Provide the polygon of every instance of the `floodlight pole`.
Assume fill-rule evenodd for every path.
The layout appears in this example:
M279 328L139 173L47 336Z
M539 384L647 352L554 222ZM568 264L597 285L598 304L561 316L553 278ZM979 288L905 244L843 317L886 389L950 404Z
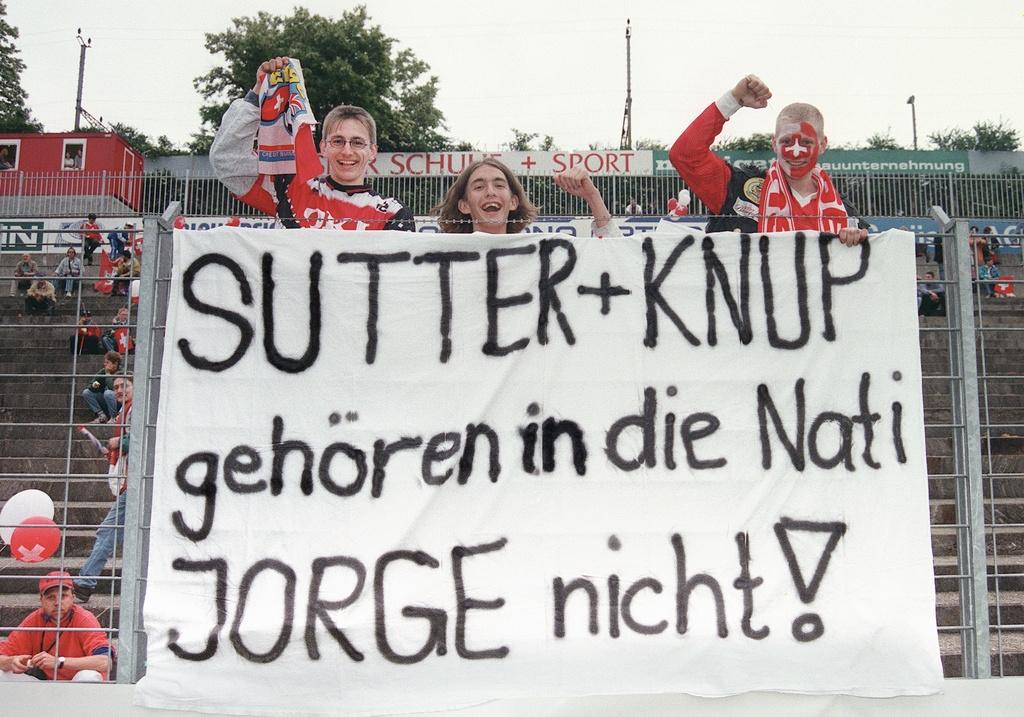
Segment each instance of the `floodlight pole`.
M620 149L627 150L632 150L631 115L631 106L632 102L631 93L631 30L629 18L627 20L627 25L625 33L626 43L626 55L627 89L622 128L620 140Z
M918 146L916 122L916 111L915 96L911 95L906 102L912 107L913 142L913 147L916 152L918 150Z
M81 28L78 29L77 39L80 45L80 57L77 90L75 119L74 126L74 130L79 132L82 112L82 100L86 51L91 47L91 38L83 39L81 32Z

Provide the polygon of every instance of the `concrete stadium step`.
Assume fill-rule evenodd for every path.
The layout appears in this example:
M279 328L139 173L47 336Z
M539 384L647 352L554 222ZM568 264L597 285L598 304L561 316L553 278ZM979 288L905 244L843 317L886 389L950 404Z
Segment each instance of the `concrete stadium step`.
M69 415L67 405L50 408L12 408L6 407L0 408L0 425L9 426L11 431L16 431L16 427L50 426L55 429L60 426L76 426L90 423L97 417L82 401L75 408L73 414ZM9 435L13 437L20 434L14 432Z
M64 409L61 422L0 423L0 441L6 439L29 440L65 440L69 435L73 441L88 441L76 431L76 426L83 424L98 438L102 440L114 436L119 428L117 424L102 423L97 425L88 423L95 416L89 411L81 410L77 412L75 418L81 419L68 424L66 410Z
M1018 426L1024 429L1024 410L1017 406L1007 407L994 406L990 404L986 412L983 405L980 416L983 424L994 425ZM951 409L930 408L925 410L924 414L926 424L947 424L953 421L953 413Z
M995 552L998 559L1012 563L1020 568L1024 568L1024 524L1019 523L1005 526L986 527L986 540L989 546L989 553ZM943 525L932 525L931 530L931 539L934 559L956 556L957 542L961 528ZM1024 590L1024 574L1016 577ZM1006 589L1016 589L1009 586L1002 586ZM991 553L988 558L994 558Z
M68 438L60 439L0 439L0 455L11 456L58 456L62 457L68 454L69 448ZM74 438L70 443L70 454L73 458L94 459L98 456L96 449L87 441Z
M68 462L63 455L46 457L18 455L11 456L0 454L0 474L6 475L17 474L60 476L67 473ZM70 463L70 474L106 474L108 463L105 458L98 456L90 456L83 458L72 456Z
M1021 525L1020 531L1024 532L1024 499L1015 497L998 497L994 498L986 498L985 504L986 512L986 519L1002 525L1014 524ZM956 508L954 498L930 498L930 504L931 524L933 528L950 526L956 523Z
M58 500L62 501L66 498L69 506L96 504L104 504L108 506L114 500L107 482L107 476L104 474L90 477L59 478L40 476L15 479L0 479L0 504L23 490L32 489L40 490L55 499L55 505Z
M1024 591L1024 559L1019 555L994 555L990 554L986 556L987 589L994 592L997 588L997 581L999 591ZM960 583L964 578L957 571L957 559L955 555L933 555L933 564L937 592L955 592L959 590Z
M992 591L988 593L989 617L990 624L1016 625L1024 624L1024 591ZM961 604L959 592L937 592L936 597L936 615L938 624L941 628L962 625L961 614Z
M985 477L982 481L984 499L993 499L1024 500L1024 475L1005 477ZM935 500L954 500L956 496L956 479L950 478L933 478L929 478L929 498Z
M53 411L62 408L66 417L69 397L73 397L78 403L75 408L87 409L82 393L88 379L83 379L83 383L76 383L73 390L70 380L60 379L53 379L53 381L62 381L63 385L50 384L45 391L41 385L39 391L28 391L24 393L15 392L4 386L0 386L0 408L9 411L16 411L24 415L32 415L31 411ZM55 406L55 402L62 399L63 403Z
M991 675L996 676L1024 675L1024 638L1018 633L1013 635L1008 635L1000 642L995 640L991 641ZM964 664L961 652L961 638L957 631L939 633L940 654L944 676L948 678L964 677Z

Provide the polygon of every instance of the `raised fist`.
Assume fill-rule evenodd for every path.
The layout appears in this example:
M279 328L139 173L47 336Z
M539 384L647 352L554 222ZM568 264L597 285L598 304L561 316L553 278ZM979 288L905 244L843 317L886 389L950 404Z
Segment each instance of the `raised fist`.
M759 108L765 108L769 99L772 97L771 92L766 84L756 76L751 74L741 79L731 91L735 99L744 107Z

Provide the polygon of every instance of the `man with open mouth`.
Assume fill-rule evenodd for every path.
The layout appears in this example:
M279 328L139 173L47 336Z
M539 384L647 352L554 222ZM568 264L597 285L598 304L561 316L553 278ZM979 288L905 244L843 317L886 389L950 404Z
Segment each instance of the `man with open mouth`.
M866 224L856 219L856 210L837 191L827 173L818 166L818 157L826 151L828 144L821 112L813 105L798 103L789 104L779 112L772 141L776 159L767 170L729 164L711 152L710 147L728 119L742 107L765 108L772 95L767 85L754 75L748 75L711 105L687 127L671 148L670 160L680 175L714 215L709 220L706 231L777 232L804 230L836 234L844 244L855 245L867 239Z

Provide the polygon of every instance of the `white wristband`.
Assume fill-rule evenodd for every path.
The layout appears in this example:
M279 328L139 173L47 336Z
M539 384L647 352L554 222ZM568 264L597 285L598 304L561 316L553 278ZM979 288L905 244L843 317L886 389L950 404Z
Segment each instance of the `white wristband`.
M742 105L736 100L731 91L727 91L715 103L718 109L727 120L740 109Z

